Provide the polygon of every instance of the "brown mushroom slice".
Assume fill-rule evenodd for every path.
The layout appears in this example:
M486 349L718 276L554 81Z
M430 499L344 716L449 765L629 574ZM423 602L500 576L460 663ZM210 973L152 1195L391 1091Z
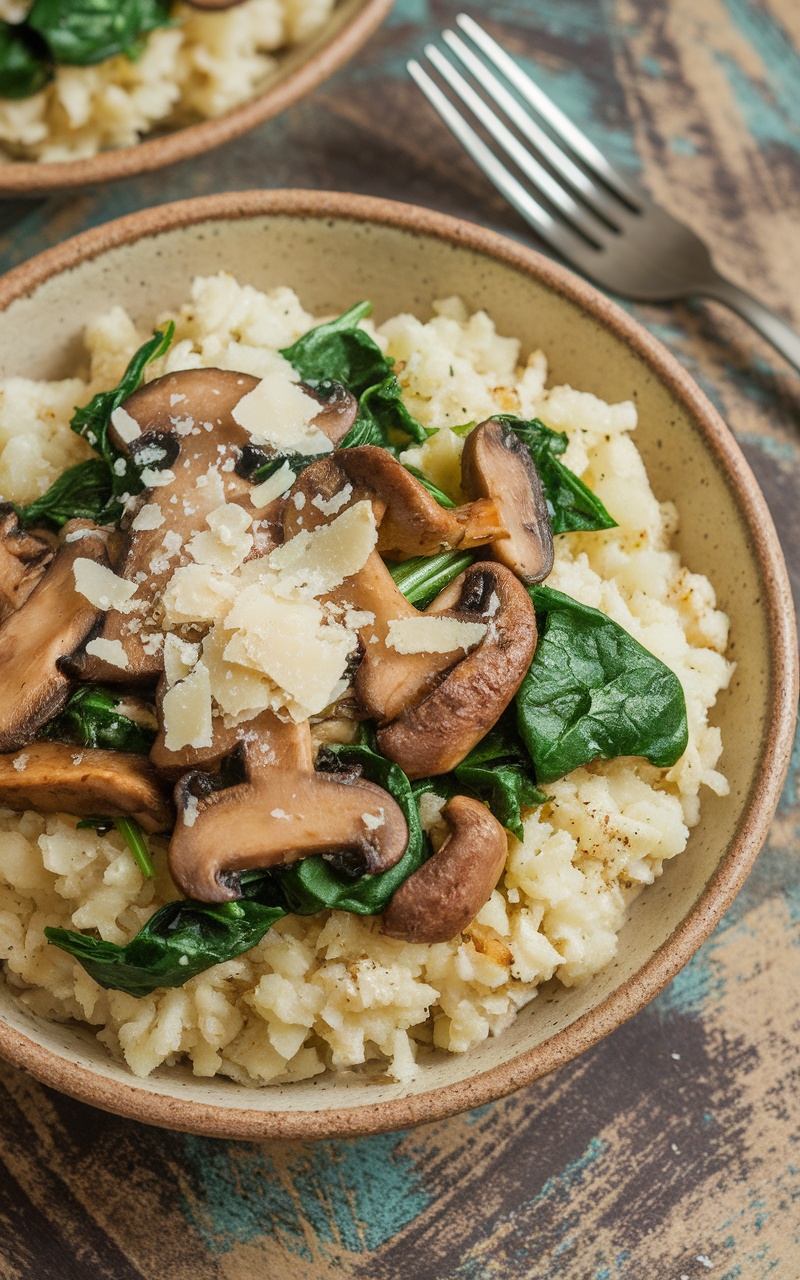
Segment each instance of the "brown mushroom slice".
M442 507L419 481L402 464L383 448L366 445L344 450L336 458L338 465L357 490L353 500L367 496L376 501L376 517L379 522L378 552L392 561L432 555L448 549L466 549L485 545L504 535L505 527L500 517L498 504L493 495L453 509Z
M552 528L540 477L529 451L511 428L496 420L487 420L475 428L466 438L461 463L463 489L473 500L490 499L495 503L504 535L491 542L492 555L529 585L542 581L551 572L554 554Z
M403 597L377 550L371 553L362 569L329 595L328 599L346 609L353 609L370 616L372 620L357 627L363 653L355 680L356 694L367 712L378 720L390 720L431 688L441 674L464 656L463 648L444 653L401 654L386 644L390 625L393 621L421 617L420 612ZM344 451L331 458L322 459L303 470L291 490L283 512L286 541L302 530L310 532L330 521L334 516L325 513L325 508L348 482L340 464L350 451ZM301 493L304 501L298 506L293 499Z
M81 530L67 524L64 534L81 533L80 537L61 546L49 568L24 604L0 626L0 751L10 751L25 744L66 702L74 683L63 672L63 665L88 636L102 614L76 590L73 567L77 558L86 558L107 565L106 536L102 530Z
M410 943L436 943L449 941L467 928L490 897L502 873L507 858L508 846L505 830L482 803L460 794L452 798L442 811L450 830L450 836L436 853L407 879L394 894L383 916L382 931L389 936Z
M445 773L457 766L497 721L515 695L533 659L537 637L535 613L529 594L509 568L490 561L474 565L442 592L430 610L466 620L486 622L488 630L481 644L455 665L422 700L402 711L392 722L377 731L378 749L401 767L412 780Z
M138 389L121 407L140 432L124 442L111 424L110 432L119 448L127 448L139 463L172 472L174 479L168 484L145 490L126 519L125 544L117 571L121 577L140 584L132 602L150 606L159 599L176 566L190 558L182 549L220 502L239 504L252 514L258 539L258 554L263 554L280 541L280 523L274 523L281 503L257 511L249 501L255 482L245 473L270 453L253 447L249 433L236 422L232 413L243 397L258 386L259 378L228 370L205 368L170 373ZM130 615L109 611L100 638L122 642L128 662L123 670L91 655L82 655L74 669L82 680L112 682L155 682L164 667L156 629L156 640L135 609ZM322 406L312 423L337 445L355 420L358 404L343 388L338 388L326 399L304 385L303 389ZM158 508L151 528L139 517L144 506ZM224 488L221 500L219 484L205 482L211 467L217 469Z
M170 831L174 821L172 803L147 760L138 754L82 747L56 742L34 742L12 755L0 755L0 802L17 811L32 809L45 813L63 812L77 816L132 817L149 833Z
M13 507L9 504L0 504L0 624L22 605L35 588L54 555L54 540L28 532L23 528Z
M242 4L245 0L184 0L191 7L203 11L211 12L218 11L223 11Z
M243 737L241 748L247 781L221 790L208 790L209 776L191 772L175 788L178 819L170 847L170 870L177 885L188 897L207 902L233 901L239 896L238 877L243 870L286 865L313 854L322 854L356 874L380 872L394 865L403 856L408 840L407 823L398 805L385 790L359 777L315 772L309 723L283 723L269 712L252 722L252 732Z

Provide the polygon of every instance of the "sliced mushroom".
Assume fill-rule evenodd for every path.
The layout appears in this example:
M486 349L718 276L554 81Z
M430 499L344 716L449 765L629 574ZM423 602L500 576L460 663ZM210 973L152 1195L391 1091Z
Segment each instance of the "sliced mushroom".
M438 596L430 611L486 623L488 630L480 645L455 665L434 688L419 701L411 705L376 733L379 749L402 768L411 779L439 775L456 767L497 721L517 691L533 659L537 637L535 613L529 594L511 571L503 565L485 561L472 566Z
M54 539L27 532L21 525L14 509L10 504L0 504L0 624L23 604L38 583L54 555Z
M264 510L255 510L249 499L255 484L248 474L270 451L254 450L248 433L235 420L232 413L241 399L258 385L259 379L233 371L207 368L181 371L163 376L139 389L125 401L123 409L141 431L126 443L110 428L118 447L127 448L139 463L173 473L170 483L146 489L126 518L125 544L117 571L122 578L139 583L133 602L150 607L159 600L175 568L189 558L182 548L194 532L203 528L206 516L222 502L242 505L253 517L259 555L265 553L281 539L279 516L281 500ZM121 641L128 661L124 668L114 666L92 655L81 654L74 671L83 680L111 682L155 682L164 666L157 629L143 625L140 612L127 614L111 611L106 616L100 638ZM306 387L302 388L322 405L313 423L336 445L352 426L358 407L352 396L339 387L326 399ZM137 518L145 506L156 508L154 522ZM205 480L213 467L224 485L221 500L219 484Z
M0 755L0 802L17 811L32 809L48 813L63 812L77 816L133 817L147 832L167 832L173 827L174 815L171 800L147 760L138 754L81 747L55 742L34 742L12 755Z
M102 614L76 590L73 568L75 560L81 556L107 565L107 535L103 530L82 527L79 521L65 526L64 536L77 535L74 540L63 543L47 571L23 605L0 626L0 751L10 751L25 744L66 702L73 683L63 672L63 665L87 637Z
M490 542L494 557L509 568L525 583L532 584L546 579L552 568L554 555L552 528L540 477L529 451L511 428L496 420L487 420L474 429L466 438L461 463L463 489L473 500L488 499L495 503L504 534Z
M285 865L314 854L322 854L353 875L383 871L401 859L407 845L408 833L403 813L389 793L360 777L315 772L309 723L283 723L269 712L252 722L252 732L244 737L240 745L247 781L221 790L209 790L213 783L207 774L190 773L175 786L178 819L170 847L170 869L175 882L187 896L206 902L232 901L239 896L238 877L243 870Z
M191 7L203 11L223 11L242 4L245 0L184 0Z
M449 549L464 549L485 545L503 536L504 528L494 496L451 509L442 507L416 478L385 449L375 446L359 446L337 453L336 462L356 489L352 500L370 497L379 526L378 552L391 560L403 560L418 556L430 556Z
M473 799L460 795L450 800L442 813L451 830L450 836L438 851L405 881L394 894L383 916L383 933L410 943L436 943L450 941L466 928L491 896L505 865L508 849L506 834L503 828L484 805Z

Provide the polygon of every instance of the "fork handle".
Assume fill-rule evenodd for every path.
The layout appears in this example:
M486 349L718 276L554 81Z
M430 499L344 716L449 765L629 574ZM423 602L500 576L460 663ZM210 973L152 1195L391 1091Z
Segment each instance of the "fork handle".
M783 355L796 370L800 371L800 336L784 320L754 297L722 276L715 273L714 277L697 292L724 303L744 318Z

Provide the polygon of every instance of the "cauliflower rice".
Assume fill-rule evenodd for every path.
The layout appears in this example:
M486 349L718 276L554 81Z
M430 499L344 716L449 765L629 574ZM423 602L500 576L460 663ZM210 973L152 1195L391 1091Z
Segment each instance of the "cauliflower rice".
M143 53L135 61L121 55L92 66L58 66L53 81L37 94L18 100L0 99L0 160L55 162L90 157L103 150L130 147L154 129L174 129L202 119L220 116L252 98L278 64L274 53L304 42L328 19L336 0L246 0L228 11L204 12L179 3L174 7L179 26L155 30L145 38ZM31 6L16 0L0 0L0 19L19 22Z
M521 366L518 340L499 335L486 313L469 315L459 298L437 302L430 322L400 314L370 333L397 362L405 400L425 426L443 428L429 443L404 455L457 498L461 439L447 428L503 410L541 419L570 436L565 462L593 488L620 524L610 531L558 536L550 585L610 615L679 676L686 694L689 748L673 769L660 770L639 759L597 761L548 786L550 802L526 815L522 843L510 835L508 864L498 887L465 934L445 944L410 945L381 936L379 922L340 912L282 919L248 954L210 969L180 988L138 998L100 988L77 962L43 938L46 924L93 931L115 944L129 941L159 905L177 896L166 870L166 841L151 840L159 874L145 881L120 836L75 829L74 818L0 811L0 951L9 985L32 1013L91 1024L109 1051L142 1077L161 1065L187 1060L197 1076L225 1075L244 1085L305 1079L330 1068L380 1071L401 1082L419 1070L432 1046L461 1053L502 1029L551 977L571 986L589 979L611 960L629 903L686 845L690 827L698 821L700 786L724 796L728 785L717 767L723 744L707 715L734 669L724 656L728 625L707 579L687 571L670 545L679 517L673 504L656 502L635 444L636 410L631 402L612 405L567 386L547 388L547 357L537 351ZM116 381L146 335L117 307L87 328L90 377L46 384L13 377L0 384L0 493L17 501L29 500L89 450L67 427L73 406ZM195 281L191 300L176 317L176 342L149 377L188 367L215 366L262 376L274 365L275 353L318 322L286 287L265 294L222 274ZM435 839L441 804L427 794L420 815Z

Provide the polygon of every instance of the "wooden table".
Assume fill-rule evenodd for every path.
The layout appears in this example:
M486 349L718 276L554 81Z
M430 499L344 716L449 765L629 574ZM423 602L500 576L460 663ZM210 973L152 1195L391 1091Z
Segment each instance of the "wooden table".
M710 941L657 1001L580 1060L506 1101L418 1131L349 1142L250 1146L166 1133L108 1116L52 1093L9 1067L0 1066L0 1274L11 1279L206 1280L601 1280L798 1280L800 1273L800 925L798 756L768 844L742 893ZM470 9L506 30L511 45L535 61L540 81L619 164L639 170L655 195L696 227L731 274L800 326L800 4L791 0L475 0ZM158 174L32 208L0 245L3 269L89 225L167 199L262 184L362 191L431 205L523 238L528 233L457 149L405 75L403 63L461 7L453 0L400 0L389 22L355 61L308 100L223 151ZM800 381L747 327L720 307L702 304L633 310L687 366L731 424L765 490L795 576L800 575Z

